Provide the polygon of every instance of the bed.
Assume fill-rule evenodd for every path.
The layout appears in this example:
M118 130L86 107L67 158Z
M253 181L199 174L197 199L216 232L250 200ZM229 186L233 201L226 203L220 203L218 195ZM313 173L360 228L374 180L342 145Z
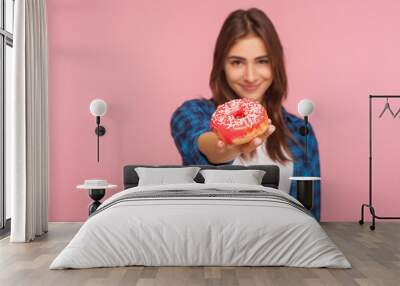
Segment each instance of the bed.
M273 266L351 268L350 263L309 212L296 200L278 188L279 178L279 167L271 165L243 166L233 165L203 165L195 166L202 170L265 170L260 185L228 183L205 183L200 171L195 177L193 183L138 185L139 177L136 171L138 167L165 169L183 167L175 165L149 166L145 165L129 165L124 167L124 190L108 198L88 219L70 242L52 262L50 269L109 267L136 265L153 266Z

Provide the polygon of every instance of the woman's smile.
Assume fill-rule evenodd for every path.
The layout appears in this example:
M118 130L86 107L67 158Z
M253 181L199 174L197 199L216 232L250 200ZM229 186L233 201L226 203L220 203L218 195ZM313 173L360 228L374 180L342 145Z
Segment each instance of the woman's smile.
M257 91L260 85L259 84L257 85L241 85L242 89L246 92L253 92Z

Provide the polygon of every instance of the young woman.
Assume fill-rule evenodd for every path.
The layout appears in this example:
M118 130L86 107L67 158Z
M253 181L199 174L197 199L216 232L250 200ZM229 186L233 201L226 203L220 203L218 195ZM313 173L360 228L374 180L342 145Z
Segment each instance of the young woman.
M171 120L171 133L185 165L198 164L228 164L251 165L272 164L280 166L280 179L279 188L295 197L297 193L295 182L289 180L289 176L320 176L318 145L312 126L308 135L308 161L304 160L304 151L305 138L299 133L299 128L304 125L304 121L286 111L282 104L287 97L287 78L285 69L283 49L278 35L272 23L262 10L255 8L247 10L237 10L231 13L225 21L216 42L210 79L210 86L212 93L212 99L194 99L184 102L173 114ZM210 119L217 106L233 99L248 98L258 101L265 107L270 118L270 125L268 130L262 135L243 145L226 145L210 128ZM320 185L318 181L314 186L314 206L312 212L316 218L320 220Z

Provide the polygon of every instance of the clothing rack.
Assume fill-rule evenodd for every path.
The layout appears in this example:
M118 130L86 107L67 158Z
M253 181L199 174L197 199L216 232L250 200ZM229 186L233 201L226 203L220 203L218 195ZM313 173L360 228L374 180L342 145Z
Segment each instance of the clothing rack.
M400 98L400 95L369 95L369 203L367 204L362 204L361 209L361 218L359 221L360 225L364 224L364 207L370 208L369 209L372 216L372 224L370 227L371 231L375 229L375 219L389 219L393 220L400 219L400 217L384 217L376 215L375 208L374 210L372 199L372 102L374 98L387 98L385 99L392 98ZM398 111L396 114L397 115Z

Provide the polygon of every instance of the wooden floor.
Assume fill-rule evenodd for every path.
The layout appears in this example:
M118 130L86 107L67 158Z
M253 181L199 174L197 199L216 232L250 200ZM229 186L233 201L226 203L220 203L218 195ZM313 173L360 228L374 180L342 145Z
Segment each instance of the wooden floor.
M190 285L225 285L229 286L240 285L347 285L382 285L386 286L395 285L400 285L400 223L379 222L375 231L370 231L367 224L361 226L356 223L322 223L323 227L332 239L344 253L354 267L348 270L336 269L315 269L280 267L128 267L75 270L48 270L49 264L79 229L81 223L50 223L49 233L43 237L31 243L9 243L9 237L0 241L0 286L14 285L54 285L58 286L65 285L71 286L80 285L165 285L169 286Z

